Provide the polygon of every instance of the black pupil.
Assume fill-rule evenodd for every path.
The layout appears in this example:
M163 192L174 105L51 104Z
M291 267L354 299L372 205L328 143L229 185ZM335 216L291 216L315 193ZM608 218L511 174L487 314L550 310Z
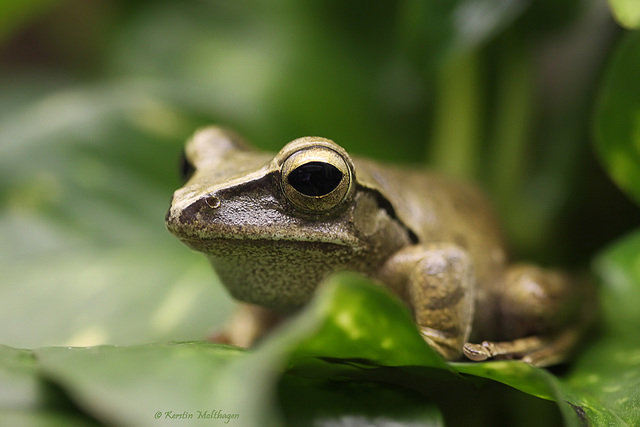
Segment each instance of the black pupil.
M343 173L330 163L318 162L310 162L300 166L291 172L288 176L288 183L301 193L307 196L322 196L328 194L336 188L342 179Z

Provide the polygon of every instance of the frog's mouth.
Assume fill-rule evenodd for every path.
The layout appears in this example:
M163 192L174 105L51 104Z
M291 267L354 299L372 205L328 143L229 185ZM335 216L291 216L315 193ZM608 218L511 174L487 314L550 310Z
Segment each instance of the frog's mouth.
M265 245L298 245L306 243L324 244L332 246L357 248L362 244L355 233L347 211L328 217L305 217L292 215L282 208L282 203L265 193L259 197L238 197L224 198L218 195L210 195L196 200L182 210L172 208L168 211L165 220L168 230L191 248L209 254L219 253L217 247L220 242L235 242L240 245L244 242Z
M258 236L247 237L209 236L205 238L195 237L178 236L181 241L187 246L192 249L210 256L219 257L224 257L239 251L240 252L254 252L246 248L260 248L259 251L276 251L287 248L298 252L299 256L303 256L307 251L337 251L354 250L354 247L347 242L336 240L308 240L296 239L290 236L288 237L276 238L269 236L262 237Z

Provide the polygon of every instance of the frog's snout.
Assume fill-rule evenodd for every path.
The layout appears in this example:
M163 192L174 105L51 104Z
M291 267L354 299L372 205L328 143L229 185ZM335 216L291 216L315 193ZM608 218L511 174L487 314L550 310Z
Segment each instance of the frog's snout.
M212 215L217 212L222 205L221 198L215 194L211 194L195 199L191 199L175 197L171 207L167 213L165 220L166 226L171 233L177 236L184 236L192 234L193 230L197 228L204 228L206 224L213 220Z

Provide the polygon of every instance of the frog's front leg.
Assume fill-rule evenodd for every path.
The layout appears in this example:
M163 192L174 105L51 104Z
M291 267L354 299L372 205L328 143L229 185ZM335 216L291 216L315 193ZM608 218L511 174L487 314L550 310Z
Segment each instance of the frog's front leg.
M216 332L209 337L210 341L229 344L241 347L247 348L252 346L277 325L282 320L282 316L266 308L250 304L240 303L237 307L223 330Z
M380 279L405 300L412 310L420 332L426 342L446 359L455 359L461 355L463 345L467 340L471 331L474 310L475 292L475 282L471 260L466 251L457 246L449 244L424 244L405 248L394 255L385 263L380 272Z
M499 342L485 341L480 344L467 343L464 347L464 354L472 360L479 361L491 358L502 359L519 359L537 366L546 366L562 361L575 346L580 337L586 319L580 314L589 309L587 288L561 272L543 269L533 265L521 264L510 267L506 273L500 295L496 296L499 309L497 313L502 335L509 340Z

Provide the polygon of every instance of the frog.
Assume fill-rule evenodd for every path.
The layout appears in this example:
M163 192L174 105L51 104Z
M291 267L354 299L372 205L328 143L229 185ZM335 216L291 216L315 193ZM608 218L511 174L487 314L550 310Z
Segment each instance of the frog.
M391 165L351 155L334 141L321 137L301 137L287 143L277 154L255 149L232 129L212 125L197 130L184 146L184 186L175 191L165 219L167 229L193 250L205 254L225 288L240 305L219 340L248 348L307 305L328 275L345 270L361 273L388 290L408 308L424 341L446 360L478 361L512 359L538 366L554 365L566 360L576 346L583 330L587 298L579 282L563 271L510 260L500 222L487 196L473 184L423 169Z

